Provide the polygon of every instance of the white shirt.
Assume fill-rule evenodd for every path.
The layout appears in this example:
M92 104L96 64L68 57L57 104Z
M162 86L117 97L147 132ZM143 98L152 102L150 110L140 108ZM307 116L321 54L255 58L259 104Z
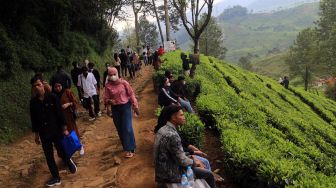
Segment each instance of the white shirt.
M85 77L83 74L80 74L78 77L78 82L77 86L81 87L82 88L84 92L84 96L82 97L86 98L93 97L91 96L97 95L96 87L94 86L98 83L97 82L93 74L89 72L86 78Z

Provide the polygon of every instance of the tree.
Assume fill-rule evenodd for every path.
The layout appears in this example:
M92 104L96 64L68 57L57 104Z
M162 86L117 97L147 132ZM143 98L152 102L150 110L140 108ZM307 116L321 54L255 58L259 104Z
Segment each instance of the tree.
M141 16L139 20L140 27L139 28L139 36L142 43L148 45L153 46L157 46L158 39L158 35L157 28L155 24L151 23L147 20L145 16Z
M139 31L139 13L145 5L147 3L146 0L131 0L132 7L134 15L135 26L136 42L136 48L139 53L140 48L140 44Z
M303 79L304 83L304 87L307 92L308 86L312 79L312 75L321 69L317 63L318 51L317 52L318 47L317 36L315 31L309 28L300 32L293 46L291 46L288 56L286 59L286 63L289 65L290 71L294 76L299 76Z
M214 17L211 17L207 27L206 28L202 34L200 40L200 52L208 56L208 55L223 59L225 58L225 53L226 55L227 50L224 46L224 40L223 33L216 20ZM203 14L200 21L201 23L206 19L206 15Z
M207 26L210 20L212 12L214 0L172 0L174 6L178 12L182 21L182 23L184 26L187 32L192 39L194 43L194 53L198 53L199 51L199 42L201 35ZM199 18L202 11L206 15L204 20L201 24ZM188 7L190 9L191 17L190 15L191 19L192 20L188 19L187 12ZM206 7L207 10L202 10Z
M318 27L319 37L323 39L324 40L328 39L331 35L332 30L336 23L336 1L334 0L321 0L320 3L320 18L318 22L317 23Z
M160 22L160 20L157 9L155 2L155 0L152 0L152 4L153 8L152 10L154 11L156 19L160 34L162 45L164 45L164 40L161 27Z

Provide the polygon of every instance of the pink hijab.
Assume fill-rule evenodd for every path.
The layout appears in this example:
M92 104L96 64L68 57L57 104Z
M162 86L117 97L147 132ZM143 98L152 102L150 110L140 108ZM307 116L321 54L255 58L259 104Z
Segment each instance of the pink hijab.
M114 74L118 76L118 79L116 81L112 81L108 80L108 77L107 78L107 82L109 82L114 85L117 85L121 83L122 81L123 80L119 77L118 72L118 70L114 67L108 67L108 76L111 75L115 75Z

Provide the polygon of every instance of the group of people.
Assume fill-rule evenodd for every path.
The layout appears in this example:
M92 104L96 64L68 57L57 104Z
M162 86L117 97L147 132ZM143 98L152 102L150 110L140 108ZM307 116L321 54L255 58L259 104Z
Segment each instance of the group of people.
M79 138L80 136L76 122L78 115L77 111L80 104L89 111L89 121L92 121L101 116L100 105L100 88L101 79L99 71L94 68L94 63L86 59L83 63L83 67L79 67L77 62L72 62L73 68L71 71L71 76L63 70L62 66L58 66L56 72L51 78L49 83L44 79L41 73L37 73L31 80L32 92L32 97L30 101L30 113L32 126L32 130L35 134L35 144L41 144L52 178L47 182L47 186L55 186L61 184L59 172L54 157L54 152L53 147L55 147L58 155L68 167L71 173L75 173L77 169L76 165L70 157L66 156L64 149L61 144L63 137L74 131ZM132 125L132 120L133 110L136 115L140 115L138 103L133 90L129 83L121 77L116 65L114 66L107 66L103 79L104 94L103 99L106 110L110 112L124 150L126 158L132 158L135 154L136 145ZM72 83L76 86L79 100L71 90ZM79 151L80 155L84 155L84 146Z
M165 71L165 76L161 82L160 87L158 98L158 103L161 107L168 106L172 104L175 104L180 106L188 112L190 113L194 113L194 111L187 97L186 84L186 80L184 76L178 76L178 80L175 80L173 74L168 70Z

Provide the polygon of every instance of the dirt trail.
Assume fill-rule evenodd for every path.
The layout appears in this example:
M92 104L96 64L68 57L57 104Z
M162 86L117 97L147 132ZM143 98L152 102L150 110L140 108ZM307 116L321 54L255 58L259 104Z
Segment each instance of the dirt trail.
M152 161L153 150L152 152L154 135L152 130L156 122L154 112L157 105L154 91L152 83L152 67L148 66L142 70L142 74L130 82L140 99L140 117L133 118L133 126L135 134L137 147L135 157L131 159L127 159L123 158L124 154L115 128L111 118L105 115L92 122L88 122L86 113L78 120L78 124L85 149L85 154L82 158L76 153L73 158L79 168L77 174L70 174L65 167L62 167L60 159L57 159L60 169L60 175L62 179L62 184L60 187L78 188L87 187L115 187L126 188L131 187L148 188L155 187L154 178L154 171ZM29 134L11 145L0 147L0 187L45 187L45 183L50 176L42 151L41 146L35 145L33 135Z

